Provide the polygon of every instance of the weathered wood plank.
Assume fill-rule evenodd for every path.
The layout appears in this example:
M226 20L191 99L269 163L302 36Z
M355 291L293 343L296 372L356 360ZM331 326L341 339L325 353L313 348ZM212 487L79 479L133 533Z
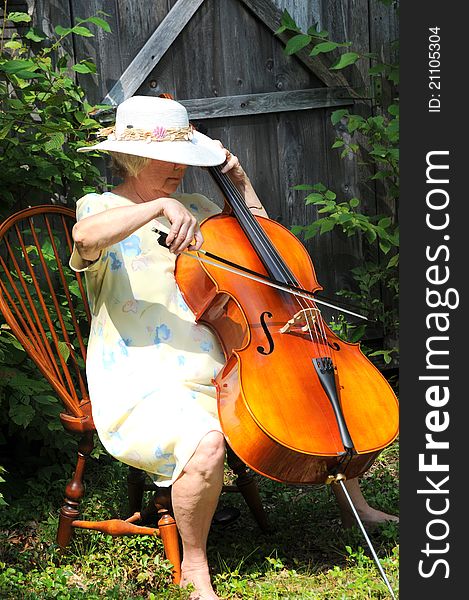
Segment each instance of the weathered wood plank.
M134 94L149 73L159 61L188 22L204 0L179 0L169 12L165 18L138 54L103 100L103 103L116 105Z
M302 50L295 55L316 77L329 86L341 86L346 87L350 84L341 72L331 72L325 59L320 55L311 58L307 50ZM252 12L274 33L280 27L282 12L269 0L239 0ZM277 36L285 45L292 36L291 33L283 32Z
M317 88L313 89L240 95L234 96L179 100L187 109L191 119L205 119L260 114L313 109L318 108L349 105L353 102L345 88Z
M78 82L86 89L88 101L92 104L99 103L111 86L120 76L122 72L121 53L121 43L125 36L119 29L118 8L115 0L69 0L68 4L60 1L60 5L69 4L72 24L76 24L78 18L86 18L97 14L101 11L105 12L108 16L104 17L112 31L108 32L90 23L89 28L94 35L93 37L73 36L73 52L77 62L83 59L90 59L97 65L97 73L93 75L77 75ZM61 23L57 19L54 24ZM72 35L69 42L72 43Z
M338 42L352 42L350 48L343 48L335 50L328 55L330 60L335 62L344 51L348 52L353 51L363 55L369 52L369 28L368 19L369 15L368 0L342 0L338 2L320 2L323 26L329 33L329 39ZM360 88L363 95L368 95L369 82L368 71L369 59L361 59L356 63L345 68L342 72L353 88Z
M370 0L370 18L369 22L370 28L369 34L370 40L370 51L377 54L377 62L392 64L398 61L397 43L399 34L398 29L397 5L387 6L377 0ZM388 106L396 95L396 88L386 79L381 77L373 79L373 83L375 96L384 106Z

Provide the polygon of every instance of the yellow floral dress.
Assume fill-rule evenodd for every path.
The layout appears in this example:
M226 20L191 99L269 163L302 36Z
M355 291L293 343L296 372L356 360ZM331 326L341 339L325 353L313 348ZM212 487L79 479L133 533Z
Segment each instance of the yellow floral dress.
M198 324L178 289L174 275L176 256L158 244L153 220L122 241L105 249L97 261L87 267L75 249L70 260L71 269L85 272L88 296L92 315L86 369L93 416L99 437L107 451L118 460L148 472L158 485L171 485L180 474L204 435L213 430L221 431L217 410L216 393L212 380L224 363L223 354L217 339L207 326ZM102 194L89 194L77 201L77 220L111 208L134 204L129 200L110 192ZM173 194L199 221L219 212L219 208L200 194ZM161 217L160 222L168 225L167 220Z

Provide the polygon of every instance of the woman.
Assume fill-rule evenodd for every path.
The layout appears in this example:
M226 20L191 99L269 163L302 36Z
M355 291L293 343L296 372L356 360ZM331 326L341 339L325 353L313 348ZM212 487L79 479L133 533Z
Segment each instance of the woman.
M159 486L172 486L172 503L183 546L182 587L192 582L200 599L217 599L211 585L206 553L206 540L222 486L225 449L223 436L218 419L215 390L211 382L225 361L215 335L204 325L198 325L176 286L174 271L176 256L186 249L198 250L204 241L198 223L221 210L201 194L175 194L188 165L211 166L225 163L224 168L254 214L268 216L237 158L217 142L190 129L185 107L169 99L136 96L125 101L117 109L115 128L108 128L108 140L80 150L101 150L110 152L123 173L123 182L111 192L86 195L77 202L77 222L73 231L75 247L70 263L75 270L86 272L87 286L93 316L88 347L87 374L95 424L104 447L120 461L147 471ZM374 522L391 518L367 505L356 481L346 483L364 521ZM170 227L166 249L158 244L154 230L154 219Z

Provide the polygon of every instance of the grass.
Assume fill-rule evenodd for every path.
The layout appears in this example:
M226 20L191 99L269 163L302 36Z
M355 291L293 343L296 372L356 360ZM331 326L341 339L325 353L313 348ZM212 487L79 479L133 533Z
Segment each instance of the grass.
M219 595L228 599L279 599L358 600L388 598L389 594L379 574L358 528L343 530L340 524L339 513L332 493L327 486L300 487L283 485L266 479L259 479L259 486L272 528L272 533L262 534L239 494L224 494L219 504L239 507L242 516L234 523L223 529L213 526L209 538L209 554L214 584ZM23 496L12 499L0 518L0 599L31 600L49 598L94 600L103 598L185 600L189 594L170 584L170 565L163 559L161 541L150 536L115 538L88 531L77 531L70 548L61 555L56 545L57 511L62 499L64 481L36 481L25 482ZM107 518L125 513L125 487L126 467L103 459L90 466L88 477L88 490L81 509L86 517ZM397 442L382 452L362 481L362 489L369 503L388 512L398 513L398 446ZM376 527L369 535L397 597L399 555L398 528L394 522Z

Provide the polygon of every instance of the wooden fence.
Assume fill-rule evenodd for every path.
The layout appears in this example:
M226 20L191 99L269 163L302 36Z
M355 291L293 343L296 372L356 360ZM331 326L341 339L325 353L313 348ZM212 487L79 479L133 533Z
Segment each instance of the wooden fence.
M90 101L115 104L134 94L151 95L169 92L188 108L190 118L204 124L210 136L219 139L240 158L271 217L287 226L308 224L317 217L316 208L304 204L305 193L292 190L295 184L322 182L344 199L359 197L367 214L386 213L394 216L395 207L386 200L375 183L363 180L367 173L355 157L341 159L338 151L330 149L337 136L346 134L343 125L331 126L330 115L338 107L346 107L367 115L374 110L370 98L375 94L391 94L391 90L376 87L367 74L369 65L364 60L343 71L330 71L321 55L313 60L305 51L296 56L285 56L284 48L288 35L274 36L282 13L286 8L304 32L314 21L336 41L350 41L357 52L375 52L386 62L395 59L393 45L398 35L396 10L377 0L302 0L116 0L28 0L38 27L49 33L57 24L68 25L103 10L112 30L110 34L96 28L95 37L75 37L68 48L76 60L90 57L97 63L98 75L80 77ZM306 245L312 256L319 280L330 296L337 290L355 286L349 270L363 261L363 251L358 239L346 237L334 231L311 239ZM183 189L200 191L220 201L209 176L201 169L191 169L186 176Z

